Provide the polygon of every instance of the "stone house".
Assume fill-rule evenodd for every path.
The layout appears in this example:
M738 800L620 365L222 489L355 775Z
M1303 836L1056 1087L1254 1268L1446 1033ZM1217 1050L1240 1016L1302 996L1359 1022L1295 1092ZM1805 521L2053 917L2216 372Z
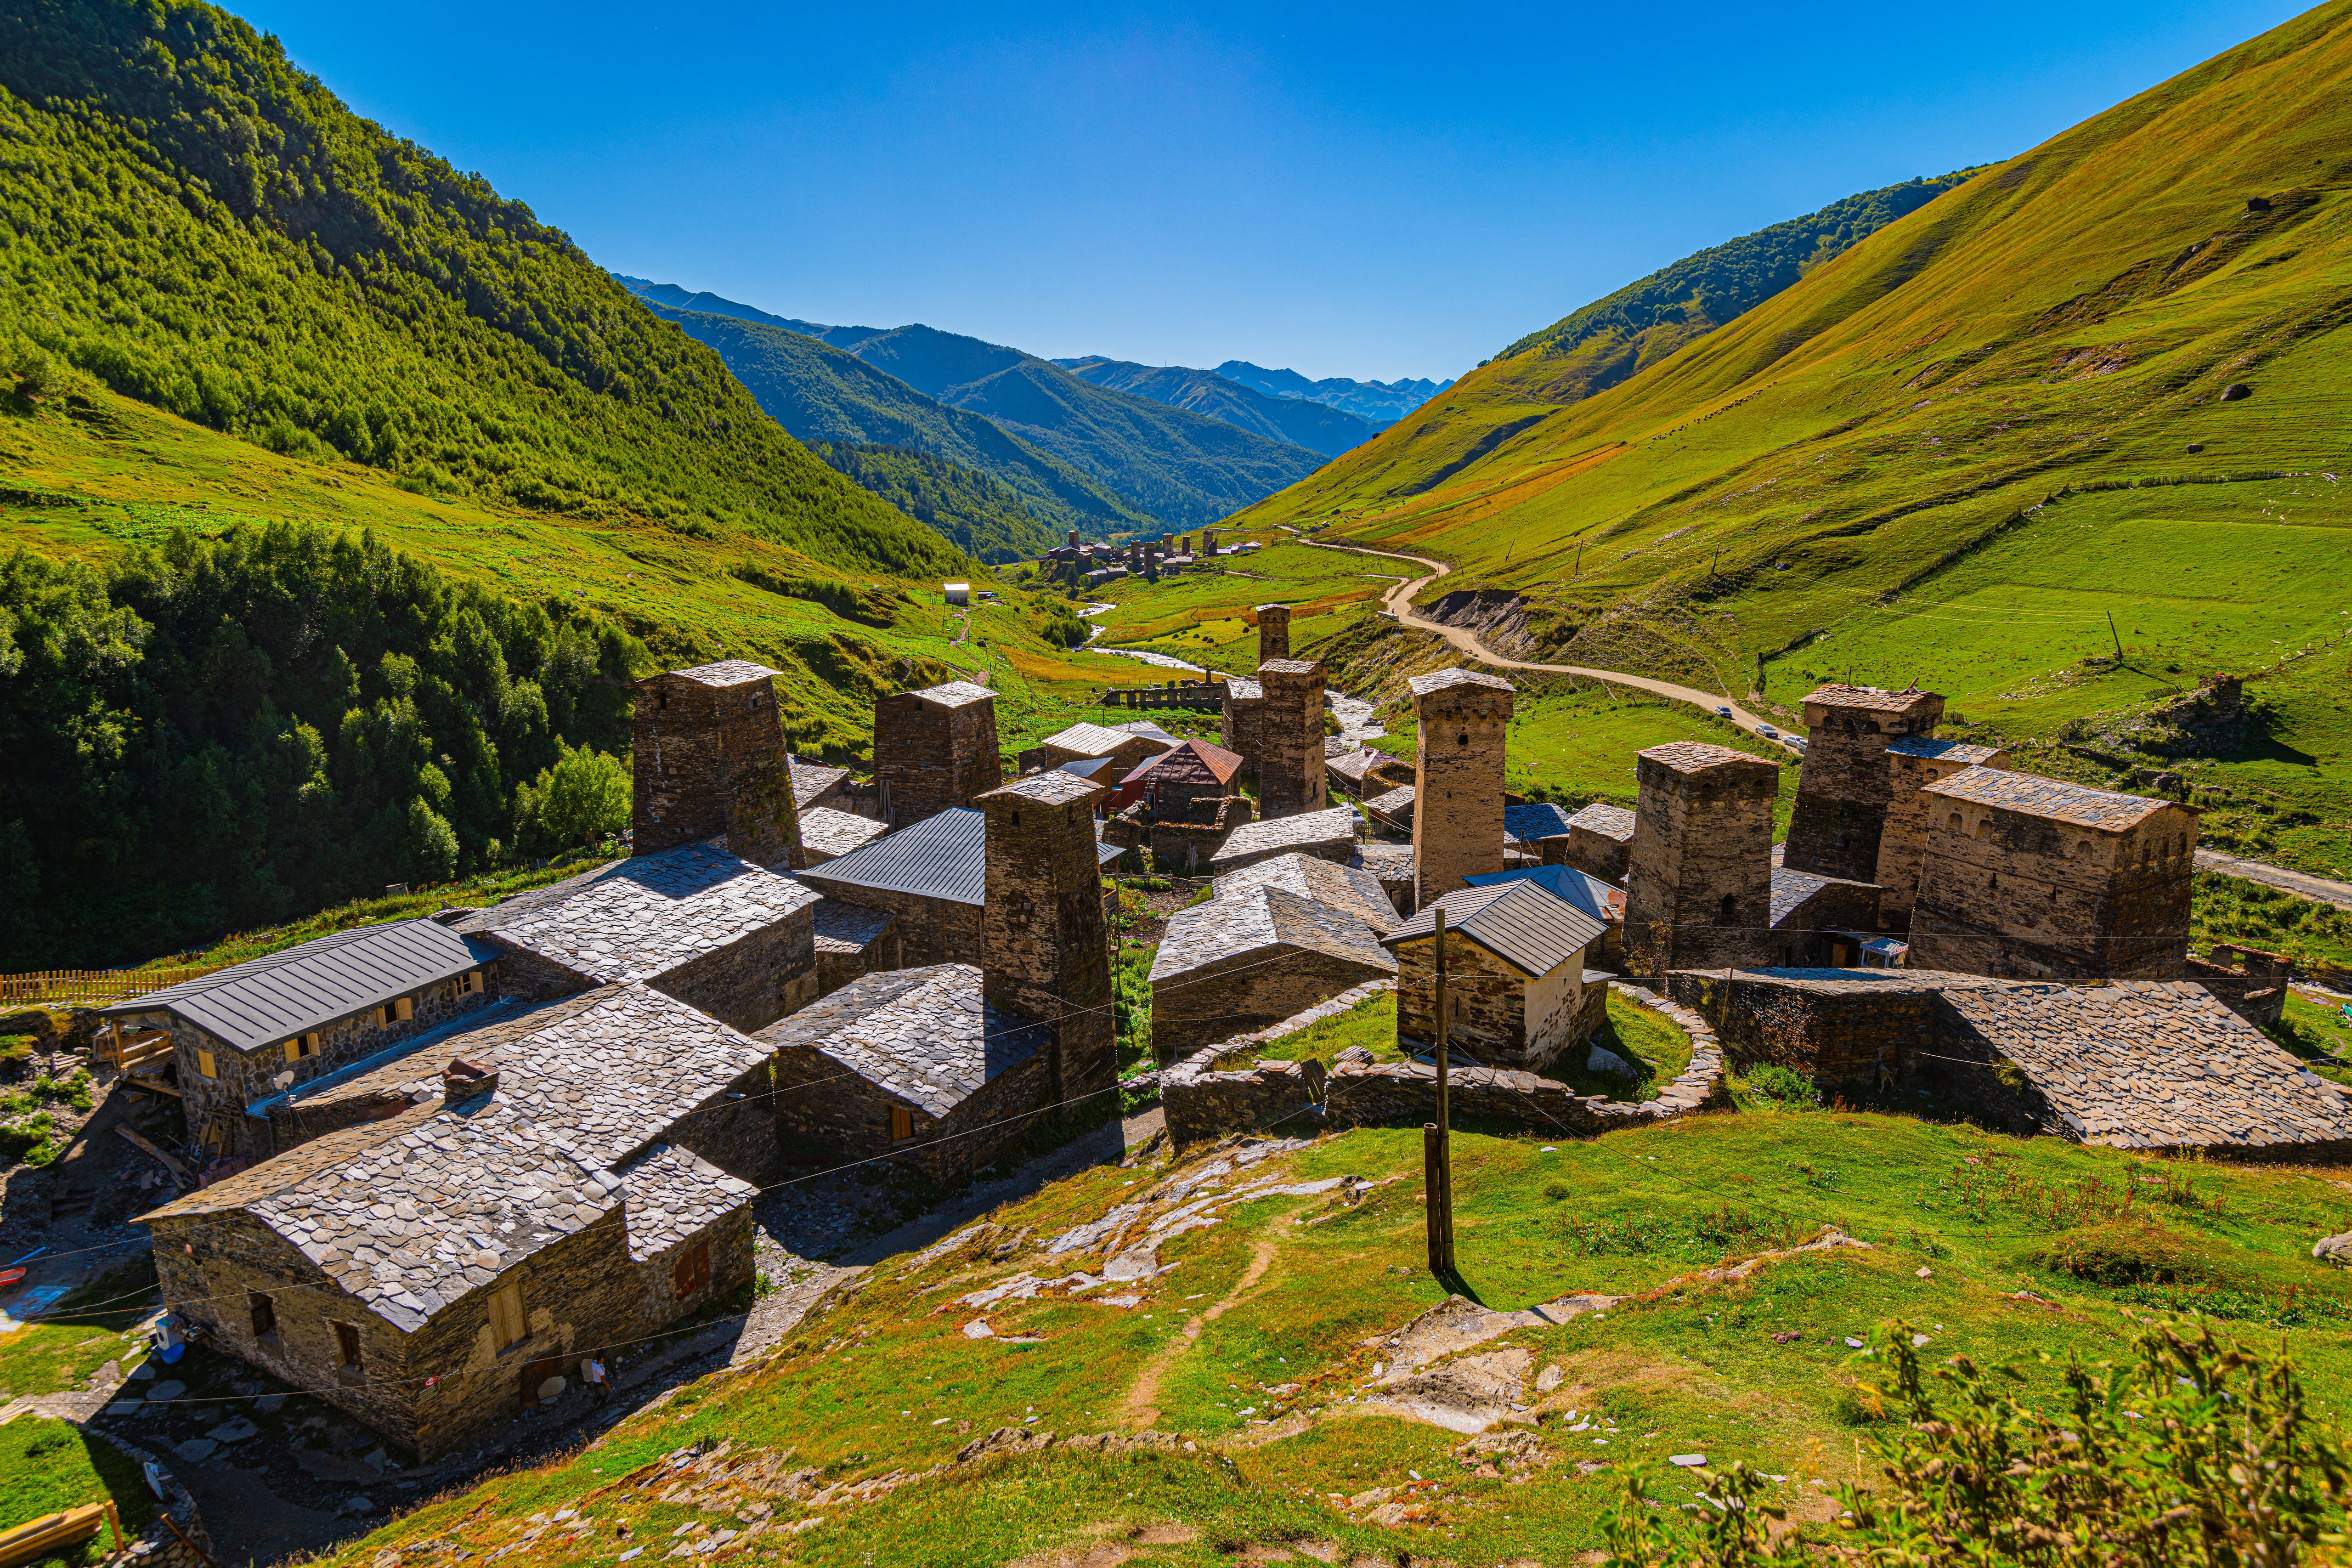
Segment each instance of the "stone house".
M495 944L421 918L339 931L102 1009L100 1016L131 1026L168 1030L173 1043L175 1078L191 1139L215 1159L264 1159L275 1150L267 1118L247 1115L248 1105L383 1052L484 1004L499 988L500 952Z
M1561 864L1606 881L1622 885L1628 875L1637 814L1620 806L1596 801L1569 816L1566 838L1544 841L1544 862Z
M1879 929L1880 889L1874 885L1833 878L1780 866L1771 868L1771 942L1774 962L1779 967L1847 966L1863 963L1862 946Z
M1629 858L1624 951L1627 969L1657 974L1671 969L1760 966L1769 961L1772 818L1779 765L1728 748L1684 741L1644 750L1637 757L1636 826Z
M819 903L814 913L819 997L832 994L866 973L905 967L900 961L901 943L895 914L828 898Z
M1401 920L1378 877L1362 868L1339 864L1294 851L1216 877L1212 888L1215 898L1237 897L1256 887L1276 887L1327 909L1360 920L1376 934L1383 934Z
M639 856L719 837L732 853L754 864L791 868L800 852L795 785L774 699L772 669L748 660L727 660L657 674L635 683L633 724L632 843Z
M1412 839L1417 851L1417 905L1424 909L1444 894L1465 885L1468 877L1504 869L1505 752L1515 692L1509 683L1496 677L1457 668L1410 678L1418 727Z
M1381 939L1397 958L1399 1040L1433 1045L1436 1037L1436 916L1441 908L1446 916L1446 1027L1449 1049L1486 1067L1539 1071L1606 1023L1606 973L1587 968L1587 953L1604 935L1602 923L1559 898L1536 879L1518 879L1452 890Z
M1245 795L1232 795L1214 800L1196 799L1191 804L1189 816L1174 819L1163 816L1150 827L1150 847L1158 868L1165 873L1194 876L1210 868L1213 858L1237 829L1255 821L1255 802Z
M1359 799L1381 794L1398 785L1410 783L1412 773L1410 765L1370 747L1326 752L1325 766L1329 790Z
M1234 795L1234 782L1243 762L1239 755L1200 740L1183 742L1130 772L1121 783L1119 795L1128 800L1139 795L1148 801L1155 816L1180 818L1191 816L1194 802L1222 800Z
M1264 689L1256 679L1234 676L1223 680L1221 699L1220 742L1223 748L1243 757L1243 774L1254 782L1259 777L1265 699Z
M1041 765L1047 770L1058 769L1067 763L1103 759L1108 762L1111 779L1123 780L1135 770L1171 748L1147 734L1081 721L1043 740L1036 750L1044 753Z
M1345 864L1367 873L1379 882L1391 906L1401 917L1413 913L1416 880L1413 848L1410 844L1387 844L1368 842L1360 845Z
M803 873L801 880L831 899L898 916L898 951L909 966L978 962L982 954L981 919L986 894L986 826L983 814L973 807L950 807Z
M792 757L789 765L796 808L805 820L806 813L820 808L853 813L856 808L856 797L849 769Z
M845 855L877 839L888 830L885 825L876 819L829 807L812 807L801 813L803 867L815 866Z
M1362 811L1367 821L1379 831L1411 840L1413 830L1416 787L1407 784L1363 801Z
M2010 760L2005 750L1931 737L1910 737L1895 740L1887 745L1888 795L1874 879L1883 889L1881 913L1885 930L1907 931L1925 863L1931 815L1926 788L1972 766L2007 770Z
M996 786L1003 775L992 690L974 683L961 680L879 699L875 709L873 756L882 819L898 827L909 826L949 809L968 808L978 795Z
M1623 889L1567 866L1539 865L1518 867L1470 879L1470 887L1492 886L1513 880L1531 880L1602 925L1603 936L1587 951L1587 963L1599 970L1616 972L1622 964L1622 932L1626 895Z
M1293 852L1304 853L1343 865L1355 856L1357 827L1355 807L1343 805L1275 820L1246 823L1234 829L1209 862L1212 874L1219 876L1261 860Z
M1372 889L1350 887L1348 905L1335 908L1267 879L1251 879L1255 867L1220 880L1218 896L1172 915L1155 953L1150 973L1152 1047L1163 1066L1237 1033L1266 1026L1364 983L1395 974L1396 961L1381 949L1376 930L1358 913ZM1346 878L1344 867L1328 868Z
M2176 978L2185 972L2197 812L2168 800L2119 794L2019 773L1976 766L1924 788L1929 818L1925 859L1910 931L1911 963L1917 967L2034 979Z
M1832 683L1805 697L1801 711L1809 732L1783 862L1790 868L1854 882L1869 882L1877 876L1882 837L1892 791L1888 746L1898 740L1931 738L1946 706L1939 694L1915 689L1898 692Z
M561 1390L589 1352L628 1344L716 1301L751 1279L751 1184L773 1156L767 1055L742 1035L654 989L623 984L505 1014L452 1047L437 1080L425 1078L416 1104L391 1118L342 1128L147 1214L165 1307L205 1328L207 1343L339 1405L408 1454L429 1460ZM377 1069L389 1086L425 1068L413 1060Z
M712 843L696 843L619 861L462 916L452 929L489 942L499 954L504 992L543 999L613 983L644 983L747 1033L803 1006L817 995L814 910L820 895L814 888L728 853Z

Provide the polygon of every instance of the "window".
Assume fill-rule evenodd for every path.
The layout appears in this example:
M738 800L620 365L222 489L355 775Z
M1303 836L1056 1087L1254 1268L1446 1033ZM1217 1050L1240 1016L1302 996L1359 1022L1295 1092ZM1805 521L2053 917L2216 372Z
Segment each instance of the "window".
M497 1348L501 1352L527 1338L527 1325L520 1281L499 1288L490 1296L488 1305L489 1318Z
M1962 819L1959 814L1954 813L1948 816L1948 830L1957 832L1962 828Z
M673 1278L677 1298L683 1302L709 1283L711 1275L709 1242L696 1244L680 1254L674 1267Z
M320 1036L315 1032L310 1032L289 1040L284 1045L285 1059L290 1063L316 1056L320 1049Z
M199 1048L196 1053L196 1058L198 1070L202 1076L207 1079L214 1079L217 1077L215 1061L212 1052Z
M391 1012L394 1020L406 1021L413 1017L413 999L404 997L397 1000L391 1005Z
M912 1112L909 1108L895 1105L889 1108L889 1136L894 1142L912 1138L913 1132Z
M331 1325L336 1334L341 1371L356 1373L362 1370L362 1351L361 1332L356 1325L337 1322Z
M458 990L460 995L478 994L483 990L483 976L480 971L470 971L461 976Z
M261 1292L249 1292L248 1299L253 1336L258 1341L275 1341L277 1325L272 1297Z
M1722 897L1719 906L1718 925L1728 926L1735 924L1737 921L1736 895L1727 894Z

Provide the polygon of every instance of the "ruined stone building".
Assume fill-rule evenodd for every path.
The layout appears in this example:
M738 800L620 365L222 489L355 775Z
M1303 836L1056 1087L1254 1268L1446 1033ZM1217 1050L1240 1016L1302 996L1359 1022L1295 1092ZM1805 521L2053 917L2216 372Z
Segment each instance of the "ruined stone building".
M1289 633L1292 612L1288 605L1267 603L1255 607L1258 637L1258 663L1261 668L1267 663L1290 660L1290 643Z
M1350 751L1326 752L1325 766L1329 790L1349 796L1366 799L1409 782L1412 773L1409 765L1368 746Z
M1916 690L1892 692L1872 688L1825 685L1805 698L1802 710L1809 734L1783 863L1791 869L1856 882L1871 882L1878 876L1880 849L1890 798L1889 744L1904 739L1932 737L1945 708L1941 695Z
M801 881L833 900L896 916L898 949L906 964L919 967L944 963L976 963L982 956L981 919L986 894L986 826L983 813L973 807L950 807L802 873Z
M1413 840L1417 859L1417 906L1424 908L1475 876L1503 869L1505 759L1515 689L1496 677L1457 668L1409 679L1418 722L1418 761L1415 778Z
M1107 928L1099 889L1092 817L1084 787L1066 775L1049 772L1017 780L979 797L983 839L984 909L980 964L949 963L865 976L760 1037L777 1050L776 1131L793 1158L833 1158L887 1152L948 1180L985 1164L1005 1142L1020 1137L1037 1116L1099 1116L1118 1079Z
M415 1104L387 1118L341 1128L145 1215L166 1306L205 1328L207 1342L348 1411L405 1452L429 1460L561 1390L590 1351L631 1343L712 1302L751 1278L751 1185L773 1162L767 1054L738 1032L647 986L622 984L528 1007L510 1003L445 1042L431 1063L396 1061L376 1071L383 1093L415 1092Z
M1636 826L1630 854L1623 945L1627 969L1638 973L1660 973L1671 969L1760 965L1770 962L1772 817L1778 765L1727 748L1693 741L1646 749L1638 756Z
M2019 773L1974 766L1923 788L1928 818L1925 856L1909 936L1913 967L2036 979L2176 978L2184 974L2198 814L2168 800L2118 794Z
M1874 880L1884 889L1880 913L1887 930L1907 931L1925 863L1931 803L1924 793L1927 787L1972 766L2006 770L2010 758L2004 750L1943 739L1915 737L1895 740L1887 747L1889 796Z
M1544 862L1563 864L1605 881L1622 884L1628 875L1636 822L1635 812L1597 801L1581 808L1569 818L1566 838L1547 840L1544 845Z
M1364 983L1393 975L1397 967L1378 939L1396 917L1376 881L1361 872L1292 852L1217 879L1214 898L1180 911L1170 920L1150 969L1153 1050L1163 1065L1238 1033L1269 1026Z
M1246 796L1230 795L1220 798L1194 800L1185 818L1160 817L1149 829L1152 857L1160 870L1171 874L1195 876L1210 870L1213 858L1236 832L1254 822L1255 803ZM1130 826L1125 818L1117 823L1105 823L1106 840L1109 840L1114 826Z
M797 863L800 843L794 782L774 697L772 669L749 661L730 660L654 675L636 683L633 733L632 847L641 855L719 837L734 855L757 865L788 869Z
M1245 823L1231 831L1209 863L1212 874L1219 876L1294 850L1343 865L1356 857L1357 823L1354 807L1341 805L1275 820Z
M1268 819L1322 810L1326 804L1324 754L1325 671L1320 662L1278 658L1261 663L1256 678L1263 693L1259 733L1258 782L1259 814Z
M1426 1047L1436 1038L1436 916L1444 910L1447 973L1445 1020L1449 1048L1483 1066L1539 1071L1601 1028L1606 1020L1606 972L1588 969L1587 952L1604 936L1602 923L1556 896L1537 879L1517 879L1454 889L1381 939L1398 960L1397 1027L1400 1042Z
M1863 963L1862 944L1873 939L1880 925L1881 888L1874 885L1774 866L1770 873L1770 962L1782 967L1845 966Z
M961 680L880 699L875 706L874 762L883 818L897 827L909 826L946 810L971 806L977 795L998 785L1003 773L992 690Z

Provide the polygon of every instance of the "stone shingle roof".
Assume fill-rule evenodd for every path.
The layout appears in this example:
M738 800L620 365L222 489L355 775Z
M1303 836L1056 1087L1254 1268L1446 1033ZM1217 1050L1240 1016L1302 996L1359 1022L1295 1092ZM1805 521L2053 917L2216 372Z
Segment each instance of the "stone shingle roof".
M984 812L971 807L951 807L887 835L845 855L799 873L803 879L829 892L842 886L863 887L977 905L986 902L986 824Z
M704 841L624 860L536 891L520 895L467 918L455 930L486 934L601 984L643 981L663 974L772 925L815 903L820 894L793 879L767 870Z
M1580 964L1585 949L1605 934L1603 923L1559 898L1538 881L1520 879L1452 890L1388 934L1383 943L1392 949L1403 942L1433 938L1436 910L1445 910L1449 939L1458 933L1534 977L1542 977L1568 962Z
M1955 763L1966 765L1981 765L2002 753L2000 748L1927 736L1906 736L1890 741L1886 749L1889 752Z
M621 1172L629 1220L627 1242L631 1260L642 1262L675 1247L757 1194L757 1186L731 1176L683 1146L661 1144L629 1163Z
M933 706L950 709L961 708L976 702L994 700L996 693L987 688L972 682L958 680L916 690L910 694Z
M1369 772L1386 758L1384 753L1367 748L1327 755L1326 764L1330 773L1360 784Z
M1668 743L1646 749L1638 753L1640 758L1662 764L1678 773L1692 773L1723 766L1744 765L1771 769L1777 764L1736 750L1706 742L1686 741Z
M550 1242L595 1223L621 1205L624 1163L658 1142L687 1114L723 1100L732 1083L767 1060L752 1040L657 991L615 984L494 1019L442 1041L445 1053L499 1068L497 1092L448 1104L433 1099L390 1121L334 1131L140 1217L147 1222L242 1208L276 1232L371 1310L405 1331ZM350 1088L412 1086L424 1063L415 1055L351 1084ZM672 1220L652 1207L627 1218L631 1232L660 1233Z
M1637 816L1633 810L1596 801L1583 807L1569 818L1570 826L1624 842L1630 842L1634 833Z
M1929 703L1939 701L1937 694L1915 689L1899 692L1873 688L1830 684L1822 686L1802 699L1802 704L1896 713L1906 713Z
M1032 1058L1050 1038L1050 1030L1012 1012L983 1005L981 971L972 965L951 963L865 975L826 998L763 1029L754 1037L770 1047L815 1049L872 1083L938 1117L946 1115L990 1079Z
M977 797L982 799L1008 796L1052 806L1097 798L1101 787L1090 780L1059 770L1054 770L1015 779Z
M1108 727L1129 734L1138 735L1153 742L1171 746L1178 742L1179 738L1149 719L1123 722Z
M797 808L803 813L811 809L814 803L828 791L848 777L849 769L811 763L796 758L790 758L789 768Z
M1411 822L1417 794L1416 786L1408 784L1395 788L1364 801L1363 808L1366 815L1395 821Z
M1254 679L1238 676L1229 676L1224 683L1229 697L1235 701L1263 701L1263 686Z
M1137 737L1124 731L1083 721L1041 741L1041 746L1074 752L1083 756L1108 755Z
M1353 868L1364 870L1382 882L1411 882L1416 875L1415 849L1412 845L1365 844L1358 847L1349 864Z
M1269 674L1289 677L1306 677L1318 673L1321 669L1320 661L1288 658L1261 661L1256 671L1262 686L1264 677Z
M2012 982L1948 989L1943 995L1972 1034L2025 1071L2070 1134L2088 1142L2138 1149L2212 1145L2241 1147L2352 1140L2352 1100L2198 986L2189 982L2121 982L2095 987Z
M495 950L427 917L339 931L104 1008L101 1016L115 1016L166 1010L242 1051L257 1050L480 967Z
M1265 955L1279 948L1313 952L1393 973L1395 963L1363 920L1277 887L1258 884L1187 909L1171 917L1156 951L1149 979L1154 983L1189 973L1245 955Z
M667 672L671 676L715 688L726 688L772 678L779 672L752 661L730 659Z
M1515 689L1509 682L1496 676L1457 667L1409 678L1408 686L1416 700L1464 687L1475 687L1508 692Z
M826 898L817 905L815 914L815 945L818 952L831 952L852 955L862 952L876 940L887 932L898 918L893 913Z
M805 848L831 857L844 856L887 832L887 825L867 817L833 808L816 807L804 810L800 816L801 839Z
M1802 909L1807 902L1825 889L1835 886L1862 887L1870 885L1774 865L1771 868L1769 918L1771 927L1776 930Z
M1311 856L1295 853L1278 856L1220 876L1213 883L1216 899L1238 896L1257 886L1276 887L1333 910L1360 920L1376 933L1387 931L1399 919L1377 876L1362 868L1340 866Z
M2111 792L2029 773L1973 766L1924 787L1924 794L2110 832L2124 832L2175 803L2167 800Z
M1213 868L1222 862L1231 866L1245 857L1255 857L1307 845L1353 841L1357 818L1352 806L1339 806L1285 817L1250 822L1234 829L1211 862Z
M1537 802L1515 805L1506 805L1504 812L1506 838L1523 843L1529 843L1550 837L1565 837L1570 831L1570 815L1562 807L1554 803Z

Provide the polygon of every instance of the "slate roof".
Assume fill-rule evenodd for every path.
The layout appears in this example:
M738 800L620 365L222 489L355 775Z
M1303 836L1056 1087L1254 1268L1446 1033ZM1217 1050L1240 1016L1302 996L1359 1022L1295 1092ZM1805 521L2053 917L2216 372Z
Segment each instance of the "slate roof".
M1509 682L1497 677L1457 667L1409 678L1408 686L1416 700L1463 687L1476 687L1509 692L1515 689Z
M1693 773L1722 766L1743 764L1776 770L1777 764L1736 750L1706 742L1686 741L1668 743L1646 749L1638 753L1640 758L1658 763L1679 773Z
M1276 819L1254 821L1238 826L1230 834L1211 862L1213 868L1222 862L1231 866L1246 857L1258 857L1306 845L1353 840L1357 818L1353 807L1343 805Z
M1834 887L1875 888L1874 884L1833 878L1776 865L1771 868L1769 918L1771 927L1777 930L1787 921L1801 912L1804 905L1823 889Z
M1545 975L1567 962L1580 964L1586 948L1604 935L1603 924L1530 879L1517 879L1453 890L1389 933L1382 941L1391 950L1403 942L1433 937L1436 910L1445 910L1449 940L1457 932L1534 977Z
M671 676L715 688L725 688L773 678L778 672L765 666L748 660L729 659L667 672Z
M810 763L797 758L787 758L797 809L804 813L828 791L849 776L849 769Z
M524 893L467 917L455 930L489 935L600 984L642 981L658 976L769 927L815 903L820 894L791 877L772 872L703 841L617 862L533 892Z
M976 797L982 799L1012 796L1050 806L1058 806L1076 801L1092 801L1101 795L1101 786L1092 782L1057 770L1014 779Z
M1258 886L1276 887L1333 910L1360 920L1376 933L1387 931L1399 919L1377 876L1362 868L1340 866L1311 856L1295 853L1276 857L1221 875L1213 882L1215 899L1239 896Z
M896 914L827 898L817 905L815 914L815 948L820 953L829 952L850 955L860 954L896 922Z
M1288 677L1306 677L1318 673L1321 668L1320 661L1289 658L1261 661L1256 671L1262 686L1264 677L1269 673Z
M1135 738L1128 732L1083 721L1041 741L1041 746L1074 752L1083 756L1098 756L1110 754Z
M1263 686L1254 679L1238 676L1229 676L1224 683L1230 699L1238 701L1255 701L1263 700Z
M766 1053L747 1037L657 991L615 984L494 1018L440 1041L440 1052L499 1068L497 1091L450 1104L433 1098L388 1121L333 1131L139 1217L142 1223L242 1209L276 1232L376 1314L405 1331L551 1242L597 1222L620 1205L632 1158L651 1152L685 1114L723 1100L734 1082L766 1061ZM660 1208L664 1188L650 1179L637 1190L647 1205L626 1219L633 1239L675 1229L675 1217ZM418 1053L367 1076L370 1086L415 1088L427 1065Z
M1516 805L1507 805L1504 810L1506 839L1525 843L1532 843L1545 838L1564 837L1570 832L1570 814L1555 803L1538 802Z
M801 837L804 848L834 858L851 852L888 831L885 824L862 816L826 807L812 807L800 814Z
M677 1247L732 1209L757 1195L757 1186L730 1175L685 1147L662 1143L631 1161L620 1171L629 1218L627 1242L630 1259L640 1263Z
M1255 885L1184 910L1171 917L1157 948L1149 978L1155 983L1182 975L1246 954L1262 954L1280 946L1314 952L1393 974L1397 964L1362 920L1276 886Z
M1050 1039L1050 1030L1010 1011L983 1005L981 971L972 965L951 963L865 975L815 1004L760 1031L755 1038L771 1048L815 1049L872 1083L941 1118L986 1082L1033 1057Z
M2017 1065L2041 1092L2068 1134L2086 1142L2137 1149L2214 1145L2240 1147L2352 1140L2352 1100L2198 986L2189 982L2116 982L2095 987L2010 982L1947 989L1943 996L1971 1035Z
M1364 870L1383 883L1412 881L1416 874L1415 850L1412 845L1364 844L1358 847L1349 864L1353 868Z
M1397 787L1363 802L1363 809L1367 815L1394 822L1410 823L1417 794L1416 786L1408 784Z
M959 680L917 690L909 694L933 706L954 709L982 701L992 701L997 694L987 688L972 682Z
M493 947L425 917L336 932L100 1009L105 1017L166 1010L244 1052L260 1049L478 968L497 955Z
M1387 760L1385 754L1368 748L1334 754L1327 753L1326 765L1330 773L1345 779L1360 787L1369 773L1381 762Z
M1999 748L1934 737L1905 736L1891 741L1886 748L1888 752L1956 763L1966 765L1982 765L2002 753Z
M865 887L975 905L986 903L986 823L984 811L968 807L951 807L887 835L845 855L799 873L803 880L826 890L844 886Z
M1929 702L1938 700L1936 694L1916 689L1899 692L1873 688L1829 684L1818 689L1802 699L1802 704L1896 713L1906 713Z
M1522 867L1465 878L1471 887L1485 887L1519 879L1534 882L1592 919L1606 922L1622 920L1626 890L1567 866L1548 865Z
M1630 842L1634 833L1637 816L1633 810L1596 801L1580 810L1568 818L1570 826L1624 842Z
M1976 765L1925 786L1920 793L2105 831L2124 832L2175 803L2163 799L2106 791L2032 774Z

